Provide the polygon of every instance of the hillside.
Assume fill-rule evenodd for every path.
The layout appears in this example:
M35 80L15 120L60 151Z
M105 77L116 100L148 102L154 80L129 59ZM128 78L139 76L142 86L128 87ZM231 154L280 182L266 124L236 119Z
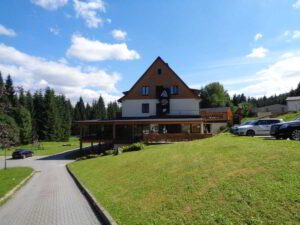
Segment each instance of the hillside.
M137 152L126 153L116 156L108 156L76 162L70 165L71 169L111 214L119 224L267 224L297 224L300 219L300 178L300 161L299 142L267 140L260 138L236 137L226 134L211 138L197 141L164 145L149 146L144 150Z
M276 118L280 118L287 122L290 121L294 120L296 118L300 117L300 112L289 112L284 114L283 114L276 117ZM247 121L259 119L258 117L246 117L244 118L243 118L242 122L246 122Z

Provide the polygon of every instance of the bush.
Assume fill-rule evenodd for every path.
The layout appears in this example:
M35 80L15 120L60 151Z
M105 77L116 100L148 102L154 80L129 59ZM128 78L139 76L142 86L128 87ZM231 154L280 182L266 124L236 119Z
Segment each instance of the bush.
M142 143L133 143L133 144L125 146L122 147L124 153L125 152L138 151L144 149L144 144Z

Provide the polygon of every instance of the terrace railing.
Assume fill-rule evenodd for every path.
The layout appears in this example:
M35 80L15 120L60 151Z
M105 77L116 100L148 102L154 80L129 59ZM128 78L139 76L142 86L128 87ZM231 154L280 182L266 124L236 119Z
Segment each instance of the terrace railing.
M164 134L160 133L151 133L149 134L143 134L143 141L146 143L166 143L175 142L186 141L190 141L198 139L207 138L212 136L212 134L208 134L192 133L168 133Z

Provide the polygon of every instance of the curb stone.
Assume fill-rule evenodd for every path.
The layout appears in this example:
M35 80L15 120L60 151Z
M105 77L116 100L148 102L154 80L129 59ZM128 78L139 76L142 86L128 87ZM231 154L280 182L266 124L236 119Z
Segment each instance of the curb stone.
M110 214L108 212L101 204L97 202L95 198L90 192L78 179L69 168L67 164L66 166L67 170L73 179L74 181L81 191L86 198L89 203L96 214L96 215L104 224L111 225L118 225L114 220Z
M20 182L20 183L7 193L1 198L0 199L0 205L1 205L16 193L20 188L24 186L35 173L37 171L32 171L30 175L29 175Z

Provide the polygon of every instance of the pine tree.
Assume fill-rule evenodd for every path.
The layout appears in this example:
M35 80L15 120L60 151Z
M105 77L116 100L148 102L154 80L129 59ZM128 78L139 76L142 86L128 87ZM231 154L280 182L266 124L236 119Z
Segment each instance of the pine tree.
M117 102L110 102L109 104L108 102L107 111L107 118L110 119L116 119L117 117L117 115L121 110Z
M74 121L85 120L86 118L85 106L83 100L81 96L79 100L76 104L74 110L74 114L73 118Z
M24 106L25 108L26 104L26 98L24 93L24 89L21 87L19 91L19 101L18 101L20 105Z
M85 111L86 111L86 118L89 119L93 119L92 116L92 107L88 104L90 103L87 103Z
M45 109L44 99L41 91L39 90L40 91L36 91L33 97L33 121L33 141L40 140L44 140L46 136L47 131L45 125L46 120Z
M12 79L10 75L8 75L5 83L5 88L7 97L10 105L14 107L15 105L16 107L16 101L15 90L14 88Z
M85 120L87 119L86 114L85 106L83 100L81 96L78 102L77 102L73 111L72 131L70 132L74 135L79 135L79 132L80 134L78 123L77 125L76 121Z
M30 113L24 106L20 105L19 105L16 110L16 117L15 115L16 121L20 129L20 142L23 144L27 144L31 142L32 140L32 122Z
M5 100L4 102L5 93L4 82L3 80L1 70L0 72L0 112L4 112L5 110L4 111L5 107Z
M52 89L48 88L46 88L44 97L45 115L45 119L46 119L45 123L46 137L45 135L46 140L53 141L55 141L58 135L59 129L59 120L57 106L55 97L55 93Z
M70 135L71 121L72 121L71 116L70 106L70 102L67 100L66 99L64 95L62 95L56 97L58 110L58 123L59 125L57 135L57 140L65 141L69 139Z

